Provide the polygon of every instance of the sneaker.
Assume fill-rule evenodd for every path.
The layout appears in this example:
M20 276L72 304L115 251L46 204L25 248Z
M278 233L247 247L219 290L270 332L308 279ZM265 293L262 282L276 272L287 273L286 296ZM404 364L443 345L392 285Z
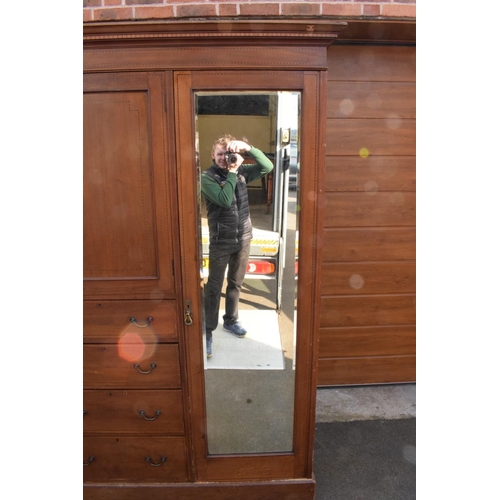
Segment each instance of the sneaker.
M211 338L206 340L206 350L207 358L210 358L212 355L212 344L213 338Z
M247 331L247 330L238 323L230 324L225 324L224 322L223 327L224 329L232 333L236 336L240 338L242 338L246 335Z

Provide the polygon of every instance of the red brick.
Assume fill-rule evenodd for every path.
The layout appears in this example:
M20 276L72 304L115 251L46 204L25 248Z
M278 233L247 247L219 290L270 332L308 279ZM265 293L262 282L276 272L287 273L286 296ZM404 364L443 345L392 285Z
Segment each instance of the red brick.
M233 3L229 4L230 3L219 3L219 16L229 16L233 17L238 15L237 5Z
M83 7L99 7L102 5L102 1L100 0L83 0Z
M125 0L125 4L128 5L135 5L154 4L162 4L164 3L163 0Z
M170 5L166 6L156 6L147 7L147 6L135 8L135 19L145 19L152 18L150 19L167 18L171 18L175 17L174 12L173 6Z
M209 17L216 16L216 9L214 4L196 4L192 5L177 5L176 7L175 16L179 18L180 17Z
M382 16L386 17L411 18L416 18L416 5L402 5L393 4L389 5L382 5Z
M311 2L296 2L292 3L281 3L281 15L302 16L316 16L321 14L320 4Z
M122 0L103 0L104 7L105 6L111 6L122 5Z
M91 9L84 9L83 12L83 22L89 22L93 20L92 11Z
M276 16L280 14L279 7L278 3L267 2L269 3L260 3L244 4L240 4L240 15L245 16Z
M323 15L342 16L362 16L362 6L359 4L329 4L323 3L322 13Z
M368 4L364 4L363 7L363 15L366 16L380 16L381 10L381 9L380 5Z
M133 19L133 13L132 8L105 8L101 9L94 9L94 20L99 21L118 20Z

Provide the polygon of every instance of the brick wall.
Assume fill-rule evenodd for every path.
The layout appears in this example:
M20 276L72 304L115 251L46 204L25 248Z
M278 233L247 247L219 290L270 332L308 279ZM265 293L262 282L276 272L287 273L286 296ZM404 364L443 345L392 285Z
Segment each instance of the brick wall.
M416 19L416 1L410 0L381 0L377 1L361 0L329 0L323 1L305 0L282 0L278 2L267 2L263 0L250 0L246 1L230 0L83 0L83 22L152 19L208 18L225 17L233 18L242 17L267 17L284 16L305 17L328 16L350 19L376 18L381 19Z

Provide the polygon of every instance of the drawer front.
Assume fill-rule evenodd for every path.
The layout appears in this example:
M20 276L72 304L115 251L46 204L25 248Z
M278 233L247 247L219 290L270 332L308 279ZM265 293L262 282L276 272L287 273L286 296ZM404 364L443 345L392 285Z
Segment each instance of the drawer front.
M83 301L83 328L84 342L93 343L117 343L121 341L128 343L142 343L153 344L157 342L175 342L178 338L177 320L174 301L135 300L123 301Z
M181 390L85 390L83 394L84 413L83 428L85 433L139 433L184 434L184 422L183 417L182 394Z
M185 441L183 437L157 437L148 438L136 437L85 437L83 441L83 464L83 482L183 482L188 480ZM150 461L145 460L148 456Z
M124 344L111 344L89 345L83 345L83 365L84 369L83 378L84 388L89 389L109 388L136 389L180 388L181 383L178 344L147 344L140 346Z

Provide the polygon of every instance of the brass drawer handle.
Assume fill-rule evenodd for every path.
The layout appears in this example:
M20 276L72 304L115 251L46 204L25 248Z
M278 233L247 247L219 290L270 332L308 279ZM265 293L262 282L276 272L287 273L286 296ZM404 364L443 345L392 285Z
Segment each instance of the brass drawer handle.
M95 460L95 457L94 456L90 456L88 462L83 462L83 466L86 466L91 465L89 464Z
M134 317L130 317L130 322L131 322L136 326L142 328L148 327L153 319L153 317L149 316L148 315L147 322L145 325L140 325L136 322L136 318Z
M140 410L139 413L144 419L150 421L154 421L160 414L161 416L161 410L156 410L155 415L154 417L147 417L144 410Z
M152 462L150 457L148 455L145 459L151 466L158 467L162 465L166 460L166 457L162 456L161 458L161 462L156 464Z
M152 368L148 371L143 371L140 369L140 365L137 363L136 362L133 366L139 373L144 374L148 374L152 372L155 367L156 369L156 363L151 363L150 367Z

